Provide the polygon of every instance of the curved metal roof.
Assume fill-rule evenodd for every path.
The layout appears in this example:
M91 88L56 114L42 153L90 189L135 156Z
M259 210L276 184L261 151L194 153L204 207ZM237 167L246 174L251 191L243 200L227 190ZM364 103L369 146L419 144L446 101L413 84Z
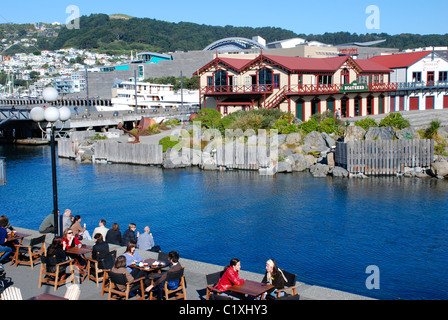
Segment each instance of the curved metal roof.
M205 51L212 51L226 48L226 50L232 49L235 50L241 50L253 48L265 49L267 48L263 45L257 42L250 39L238 37L233 37L229 38L225 38L214 42L202 50Z

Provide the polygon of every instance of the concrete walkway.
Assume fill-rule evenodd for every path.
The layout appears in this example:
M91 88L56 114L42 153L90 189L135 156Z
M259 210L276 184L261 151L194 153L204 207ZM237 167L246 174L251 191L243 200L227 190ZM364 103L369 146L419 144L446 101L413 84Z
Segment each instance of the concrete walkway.
M43 293L48 293L60 296L64 296L67 290L65 285L58 288L55 293L53 286L43 285L42 288L38 288L40 264L36 264L33 270L28 265L11 266L10 263L3 263L6 272L6 276L12 278L13 286L21 289L23 299L26 300ZM206 281L205 274L222 271L222 266L199 262L182 258L182 253L180 253L181 257L180 262L185 268L185 274L187 285L187 300L205 300L205 295ZM301 296L301 300L375 300L370 298L317 286L313 286L298 282L298 292ZM107 295L101 297L101 282L98 288L93 281L86 280L80 286L81 289L80 300L107 300ZM261 281L263 275L242 270L240 274L242 278L257 281ZM38 232L33 230L18 228L16 226L16 231L32 235L24 240L23 244L27 245L28 241L34 237L42 235ZM156 253L138 250L143 259L152 258L158 258ZM125 247L110 245L110 250L117 249L118 256L124 252ZM46 238L46 243L50 244L53 237L50 233ZM92 241L83 241L82 242L89 245L93 245Z

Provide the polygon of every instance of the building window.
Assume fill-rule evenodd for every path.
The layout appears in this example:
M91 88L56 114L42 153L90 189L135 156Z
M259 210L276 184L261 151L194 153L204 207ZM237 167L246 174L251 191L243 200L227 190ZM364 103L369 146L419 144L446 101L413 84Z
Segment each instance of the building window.
M319 75L318 77L318 81L319 85L331 85L332 83L332 78L334 78L330 75Z
M413 82L421 82L422 80L422 73L420 72L413 72L412 78L413 80Z
M367 97L367 115L372 115L373 98L372 96L368 96L370 97Z
M213 87L213 77L209 76L208 78L207 76L207 85L209 88Z
M348 84L350 83L349 70L345 68L345 69L342 70L341 75L341 84Z
M215 74L215 87L218 87L227 86L227 72L226 72L222 70L218 70Z
M357 82L361 84L368 84L369 82L369 76L362 75L364 76L359 75L357 78Z
M273 77L274 81L273 79L274 88L279 88L280 86L280 75L278 74L274 74L274 79Z
M263 68L263 69L259 71L258 76L259 85L272 85L273 83L273 75L272 70L265 68Z
M303 84L303 75L299 75L298 78L298 84L301 85Z
M446 71L442 71L440 72L439 73L439 82L447 82L448 80L448 72Z

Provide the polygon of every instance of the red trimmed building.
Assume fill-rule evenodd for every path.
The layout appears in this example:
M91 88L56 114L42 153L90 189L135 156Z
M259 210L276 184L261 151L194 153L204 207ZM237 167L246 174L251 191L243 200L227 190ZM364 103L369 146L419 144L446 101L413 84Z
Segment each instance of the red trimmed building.
M199 70L195 74L200 78L200 103L202 108L215 108L223 114L256 108L277 108L294 114L298 118L307 121L314 113L321 113L327 110L341 110L342 117L364 116L389 112L388 96L390 91L396 91L396 84L389 83L392 70L371 60L355 60L347 56L328 58L307 58L278 56L262 54L248 58L236 58L220 55Z

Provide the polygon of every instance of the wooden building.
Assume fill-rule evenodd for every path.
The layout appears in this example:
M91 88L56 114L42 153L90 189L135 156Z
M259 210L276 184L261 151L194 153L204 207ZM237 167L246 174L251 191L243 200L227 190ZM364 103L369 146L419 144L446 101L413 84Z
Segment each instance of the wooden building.
M232 58L217 55L213 60L194 73L200 78L200 103L202 108L214 108L224 114L255 108L279 108L284 111L293 113L297 118L307 121L314 113L321 113L327 110L341 110L342 117L364 116L389 112L388 97L389 92L396 90L396 84L390 84L389 81L392 70L370 60L355 60L348 56L325 58L304 58L260 54L254 58Z

